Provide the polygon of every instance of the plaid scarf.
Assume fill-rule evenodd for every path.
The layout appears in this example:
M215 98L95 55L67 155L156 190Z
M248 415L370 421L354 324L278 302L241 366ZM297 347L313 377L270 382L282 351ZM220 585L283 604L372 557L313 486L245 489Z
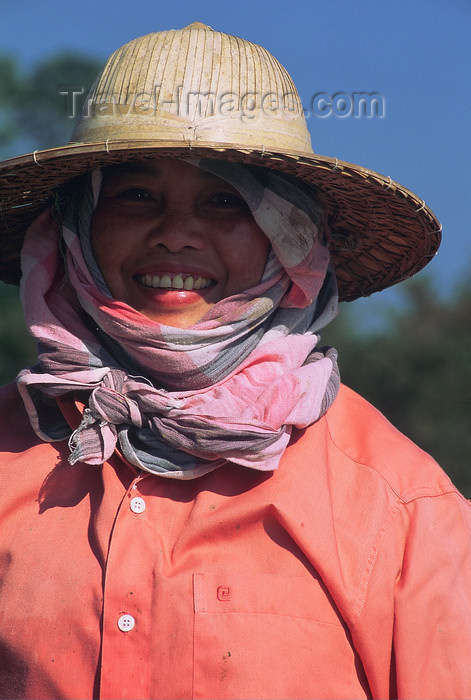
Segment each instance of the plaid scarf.
M275 470L290 439L292 427L305 427L317 420L333 402L340 384L334 349L317 349L318 331L337 314L337 289L329 258L325 219L316 201L288 179L267 170L219 161L187 161L228 181L247 201L256 222L272 243L262 280L257 286L218 302L192 328L182 329L161 325L111 297L93 255L90 239L91 220L101 186L101 172L95 171L80 190L61 207L61 227L50 209L39 216L27 231L23 251L21 292L27 326L38 341L38 364L19 373L17 383L34 430L44 441L70 440L70 463L102 464L117 449L128 462L150 472L173 478L193 478L217 468L226 461L261 470ZM79 426L73 433L54 400L67 394L78 395L87 403Z

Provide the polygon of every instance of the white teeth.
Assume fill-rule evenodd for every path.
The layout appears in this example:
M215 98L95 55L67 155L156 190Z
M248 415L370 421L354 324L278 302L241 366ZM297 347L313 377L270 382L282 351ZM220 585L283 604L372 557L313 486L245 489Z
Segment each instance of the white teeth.
M160 285L159 283L160 288L171 288L172 286L172 281L170 276L166 274L165 274L161 277L160 281Z
M172 276L169 274L165 274L161 276L147 274L141 275L137 278L140 284L149 288L176 289L183 289L189 291L194 290L205 289L211 285L211 279L203 277L194 277L190 275L185 278L184 280L182 274L176 274Z
M172 287L175 288L179 289L183 289L184 285L181 275L178 274L174 276L172 283Z

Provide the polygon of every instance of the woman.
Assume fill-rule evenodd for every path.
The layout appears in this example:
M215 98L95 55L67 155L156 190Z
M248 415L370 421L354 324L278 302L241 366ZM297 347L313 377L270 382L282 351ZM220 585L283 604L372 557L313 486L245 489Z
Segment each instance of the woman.
M264 49L196 23L181 30L147 35L120 48L105 65L69 146L9 161L1 168L5 194L3 279L17 281L19 252L22 247L22 295L28 327L38 340L38 362L2 391L2 494L0 498L2 697L138 698L469 697L471 634L470 579L470 506L436 465L361 398L339 384L335 350L317 347L319 330L336 314L338 296L347 300L385 287L419 270L439 246L439 228L431 211L404 188L372 172L312 154L298 97L287 73Z

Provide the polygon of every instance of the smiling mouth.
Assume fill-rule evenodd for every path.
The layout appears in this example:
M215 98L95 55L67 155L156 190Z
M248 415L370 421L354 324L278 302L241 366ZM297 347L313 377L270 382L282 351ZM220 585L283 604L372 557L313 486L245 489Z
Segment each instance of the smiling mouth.
M170 289L190 291L193 290L205 289L213 284L213 280L209 278L182 274L167 274L157 275L146 274L137 276L138 283L147 288L162 289Z

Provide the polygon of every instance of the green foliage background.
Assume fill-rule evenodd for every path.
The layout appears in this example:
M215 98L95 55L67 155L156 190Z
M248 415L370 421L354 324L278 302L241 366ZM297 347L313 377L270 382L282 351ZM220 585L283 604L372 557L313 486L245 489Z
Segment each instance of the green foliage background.
M342 380L373 403L402 431L436 458L466 496L471 498L471 283L468 276L456 285L455 290L446 298L439 298L425 272L418 277L402 284L394 307L384 304L375 323L365 323L365 302L343 305L338 318L325 330L322 341L338 348ZM72 124L67 116L65 96L58 92L62 86L83 86L85 95L99 69L100 62L74 55L63 54L49 58L25 73L11 56L0 56L0 147L3 159L31 149L49 147L67 142ZM0 283L0 382L4 383L13 379L19 370L35 362L35 346L25 327L17 288Z

